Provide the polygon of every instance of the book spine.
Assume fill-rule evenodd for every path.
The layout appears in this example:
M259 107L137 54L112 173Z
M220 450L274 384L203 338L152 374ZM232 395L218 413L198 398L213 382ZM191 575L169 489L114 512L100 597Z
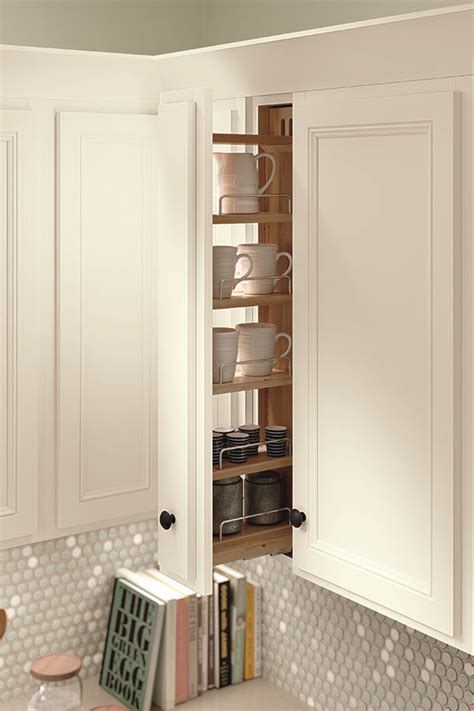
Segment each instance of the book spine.
M175 703L176 649L176 600L169 600L166 605L166 612L164 624L162 644L160 650L153 699L153 703L164 711L168 711L174 707Z
M202 608L203 604L203 597L198 594L197 597L197 608L198 616L197 635L197 646L198 668L198 695L201 695L203 690L202 682L203 678L203 646L202 642L203 638L203 621L202 616L203 612Z
M202 623L201 630L202 667L201 684L202 693L203 692L207 691L208 685L208 613L209 597L205 595L201 600Z
M196 595L188 598L189 608L189 666L188 670L189 676L188 699L192 699L198 696L198 601Z
M255 595L255 607L254 642L254 676L258 677L262 675L263 660L262 659L262 588L258 585L254 585Z
M215 583L214 586L214 684L215 688L220 688L220 639L219 635L220 625L220 615L219 592L219 583Z
M244 675L244 679L247 680L254 678L254 626L255 622L254 607L254 586L248 582L247 587L247 592L245 636L245 652Z
M230 583L228 580L218 584L219 618L219 687L225 687L231 683L231 650L230 619L231 609L230 600L231 596L230 587Z
M182 703L188 699L189 655L189 638L188 603L187 599L177 600L176 642L176 673L175 704Z
M232 603L234 608L232 626L232 684L243 682L244 674L245 638L246 587L248 583L244 577L235 581L233 585L233 599Z
M237 607L231 603L230 609L231 613L230 618L230 637L231 659L231 663L230 667L231 671L231 684L237 683L238 673L238 663L236 659L236 644L237 622Z
M214 595L210 595L208 601L208 689L211 689L215 687L215 639L214 635L215 617Z

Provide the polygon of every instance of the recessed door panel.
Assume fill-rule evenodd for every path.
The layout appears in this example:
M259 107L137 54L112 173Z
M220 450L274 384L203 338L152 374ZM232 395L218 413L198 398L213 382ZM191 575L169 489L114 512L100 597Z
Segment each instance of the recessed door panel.
M156 510L156 333L156 262L157 258L156 205L157 117L151 116L64 113L59 116L59 155L60 159L58 269L58 524L64 527Z
M455 97L449 93L297 105L295 115L296 228L295 281L295 380L297 409L295 425L295 506L307 507L308 523L295 533L295 565L312 575L451 635L453 628L453 561L454 539L453 505L456 392L455 302L454 155Z
M162 571L203 594L212 592L212 470L210 441L212 428L211 336L212 332L212 282L211 247L212 241L211 108L210 93L204 89L161 94L158 114L159 130L158 202L160 233L164 235L163 256L159 263L158 284L158 389L159 397L158 418L159 510L163 514L158 533L158 563Z
M0 448L0 542L35 533L37 529L38 454L40 333L40 285L39 178L39 136L32 111L2 110L0 114Z

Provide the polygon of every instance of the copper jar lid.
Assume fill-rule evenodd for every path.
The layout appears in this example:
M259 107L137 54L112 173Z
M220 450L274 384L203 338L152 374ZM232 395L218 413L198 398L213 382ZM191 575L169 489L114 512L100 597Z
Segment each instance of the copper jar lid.
M81 668L82 664L80 657L72 655L62 654L50 654L34 660L31 666L31 675L38 680L54 682L57 681L63 681L72 678L78 674Z

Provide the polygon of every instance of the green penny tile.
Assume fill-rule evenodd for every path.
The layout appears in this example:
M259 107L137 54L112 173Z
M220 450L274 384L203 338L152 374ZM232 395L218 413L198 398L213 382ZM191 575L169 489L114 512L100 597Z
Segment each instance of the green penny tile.
M155 519L128 526L113 527L94 532L16 548L2 552L1 570L7 573L7 585L0 584L1 595L0 606L7 608L9 621L8 630L0 648L0 706L28 693L32 687L29 673L31 662L39 656L66 651L81 656L83 663L82 675L86 677L98 675L102 661L102 650L106 634L108 610L115 569L120 556L119 564L124 562L138 568L152 566L156 558L157 523Z
M276 614L264 616L264 674L273 684L292 675L293 683L287 683L289 692L312 707L320 710L357 711L474 711L474 658L433 639L295 576L291 570L291 561L283 557L266 557L236 564L242 571L248 571L263 587L264 609L278 610L282 605L291 612L283 628L279 627L280 617ZM300 663L291 673L291 664L295 660L290 641L298 638L298 653L307 663ZM299 636L299 620L305 620L306 630ZM297 614L291 614L292 609L298 608Z

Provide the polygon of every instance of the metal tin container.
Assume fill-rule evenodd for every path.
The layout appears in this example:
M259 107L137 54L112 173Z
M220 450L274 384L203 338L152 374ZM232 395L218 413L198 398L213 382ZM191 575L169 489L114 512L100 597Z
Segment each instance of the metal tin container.
M220 531L220 525L223 521L243 516L243 484L241 476L218 480L213 482L213 535L218 536ZM224 525L222 531L223 535L236 533L241 531L242 527L242 521L234 521Z
M245 481L244 499L245 501L245 514L248 515L266 512L281 508L283 504L283 480L281 474L277 471L265 471L255 474L246 476ZM258 525L268 525L280 522L283 518L284 512L277 512L247 520L249 524Z

